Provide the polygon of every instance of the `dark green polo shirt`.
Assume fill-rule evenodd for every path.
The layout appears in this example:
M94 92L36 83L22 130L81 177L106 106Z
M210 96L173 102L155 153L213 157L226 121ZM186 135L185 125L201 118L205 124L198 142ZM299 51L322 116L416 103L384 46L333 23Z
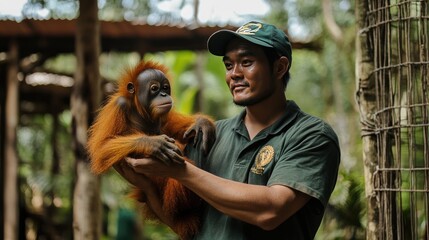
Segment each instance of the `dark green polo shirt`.
M189 157L194 160L199 167L220 177L240 182L258 185L285 185L314 197L303 208L275 229L271 231L266 231L256 226L248 224L223 214L210 206L206 206L201 229L196 239L204 239L208 240L217 239L227 240L252 239L286 239L290 240L303 239L313 239L322 219L325 207L336 183L340 157L340 152L337 136L329 125L320 119L302 112L293 101L288 101L286 112L276 123L260 132L254 139L250 140L243 121L245 112L234 118L217 121L217 139L211 151L207 157L202 156L200 152L190 149Z

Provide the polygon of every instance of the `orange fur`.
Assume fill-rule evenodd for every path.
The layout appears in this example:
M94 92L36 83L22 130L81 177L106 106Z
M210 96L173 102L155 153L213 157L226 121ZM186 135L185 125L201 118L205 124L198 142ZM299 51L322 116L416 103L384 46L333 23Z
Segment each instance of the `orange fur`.
M147 69L157 69L165 73L167 72L165 67L159 64L152 62L140 62L136 67L126 72L118 83L118 91L111 96L106 104L99 110L98 115L94 123L89 130L88 149L91 161L91 168L94 173L100 174L106 171L116 163L131 155L138 156L151 156L152 151L154 151L152 143L146 140L147 133L145 133L132 124L128 118L129 114L128 109L136 111L141 116L146 119L151 115L140 105L136 97L129 93L127 89L127 83L132 81L138 90L141 87L136 80L138 75L143 71ZM188 239L197 232L199 225L199 216L198 211L202 201L199 197L175 180L170 178L165 179L157 177L152 179L158 188L162 202L165 215L172 219L173 224L172 229L183 239ZM203 117L209 119L207 116L201 115L187 116L171 110L166 116L159 119L161 121L160 128L161 133L169 136L175 139L183 152L183 145L187 143L183 137L184 133L195 123L198 117ZM140 200L144 198L144 194L140 189L132 195L135 199ZM150 209L146 209L148 218L152 218L157 219L155 215ZM118 102L122 99L126 98L126 107L119 107Z

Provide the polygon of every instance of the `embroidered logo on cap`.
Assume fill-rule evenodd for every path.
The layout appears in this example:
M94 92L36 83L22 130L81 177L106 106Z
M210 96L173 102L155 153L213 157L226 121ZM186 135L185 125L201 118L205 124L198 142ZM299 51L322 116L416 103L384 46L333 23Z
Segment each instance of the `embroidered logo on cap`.
M271 162L274 156L274 149L272 146L268 145L266 145L259 151L256 157L254 166L251 169L252 172L259 175L263 173L264 171L264 167Z
M255 33L259 31L262 27L262 25L263 24L259 23L250 22L240 27L236 32L240 34L247 35L255 35Z

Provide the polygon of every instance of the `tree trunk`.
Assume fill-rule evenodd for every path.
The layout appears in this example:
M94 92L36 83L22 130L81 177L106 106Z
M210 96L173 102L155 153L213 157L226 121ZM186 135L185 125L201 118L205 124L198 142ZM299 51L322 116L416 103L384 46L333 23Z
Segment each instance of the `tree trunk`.
M373 132L367 130L373 129L374 123L374 114L376 110L375 79L373 72L374 66L373 47L370 40L372 36L368 36L368 31L360 31L367 27L367 19L366 14L368 10L368 2L365 0L358 0L356 3L356 20L357 26L356 49L356 73L357 89L356 96L360 112L361 122L363 156L365 183L365 195L367 199L367 224L366 228L367 236L367 240L376 240L378 231L378 220L380 211L373 185L374 181L373 177L376 170L377 162L377 142L376 137Z
M206 61L206 54L205 54L200 51L196 52L196 58L197 60L195 64L195 75L198 82L198 88L197 93L195 99L195 103L193 109L194 112L204 112L204 88L205 90L204 81L204 68ZM200 25L198 18L199 7L200 3L199 0L194 0L194 8L193 23L196 28Z
M77 67L75 75L75 83L71 98L72 126L74 141L74 147L76 162L76 184L74 189L73 212L73 217L74 239L92 239L96 240L101 239L101 213L100 190L100 181L99 177L92 174L89 168L89 158L86 151L87 135L87 131L93 119L93 115L101 102L101 85L99 69L100 37L97 0L79 0L80 8L80 13L77 20L76 45L76 49Z
M7 73L6 107L6 116L7 114L5 130L5 156L4 167L5 171L4 182L4 239L18 239L18 216L19 212L18 197L18 158L16 146L16 136L18 121L18 111L19 105L18 101L19 97L19 88L17 76L18 76L18 46L16 42L11 42L9 56L9 61Z

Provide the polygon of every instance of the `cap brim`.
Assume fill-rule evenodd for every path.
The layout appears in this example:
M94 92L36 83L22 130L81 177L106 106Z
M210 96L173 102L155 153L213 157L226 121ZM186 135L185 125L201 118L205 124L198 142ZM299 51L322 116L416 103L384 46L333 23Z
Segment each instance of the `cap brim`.
M246 40L258 45L271 48L274 47L262 41L250 36L246 35L242 35L230 30L219 30L211 35L208 40L207 45L209 52L217 56L224 56L225 54L226 45L234 38L238 37Z

